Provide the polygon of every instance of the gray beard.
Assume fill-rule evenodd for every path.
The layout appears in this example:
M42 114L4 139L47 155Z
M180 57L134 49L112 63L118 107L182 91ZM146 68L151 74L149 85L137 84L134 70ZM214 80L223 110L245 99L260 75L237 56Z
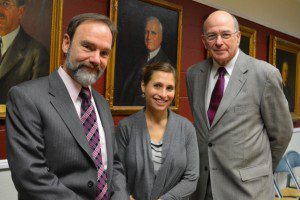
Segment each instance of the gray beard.
M82 62L80 63L76 66L73 65L70 60L70 48L67 53L66 64L67 68L72 72L71 74L72 78L82 85L83 87L87 87L95 83L103 73L105 71L99 66L93 66L92 64L88 63L89 64ZM96 68L99 70L95 73L96 72L90 72L85 69L85 67L90 68Z

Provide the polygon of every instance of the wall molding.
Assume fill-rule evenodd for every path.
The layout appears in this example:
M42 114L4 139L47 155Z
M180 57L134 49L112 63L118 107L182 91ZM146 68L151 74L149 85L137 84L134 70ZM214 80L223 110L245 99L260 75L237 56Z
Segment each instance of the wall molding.
M266 12L262 13L257 11L250 11L236 3L231 3L235 1L231 1L225 2L218 0L192 0L195 2L209 6L218 9L227 11L235 15L256 23L278 31L297 38L300 39L300 29L298 24L298 20L300 15L299 12L295 12L294 8L298 8L300 5L300 0L295 1L291 1L283 5L286 5L281 9L282 4L277 4L282 0L277 0L272 3L273 0L264 3L260 5ZM247 3L252 2L250 3L255 4L261 0L252 1L254 2L248 0L242 3ZM290 14L284 14L285 12L290 10ZM268 17L266 17L265 13L268 13ZM290 22L288 26L286 22ZM278 11L283 8L283 11Z
M0 170L3 169L8 169L9 167L7 160L7 159L3 160L0 160Z

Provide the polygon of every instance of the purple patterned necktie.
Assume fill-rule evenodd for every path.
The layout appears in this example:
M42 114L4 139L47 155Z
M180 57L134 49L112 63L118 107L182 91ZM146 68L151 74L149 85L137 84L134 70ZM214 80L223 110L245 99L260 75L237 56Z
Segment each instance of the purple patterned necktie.
M214 118L220 103L223 96L225 81L224 76L226 72L226 69L223 67L219 67L218 70L218 75L219 73L218 79L216 83L212 93L209 107L207 113L210 125L212 124Z
M108 199L107 190L108 190L107 183L107 177L106 172L104 169L104 165L102 161L101 148L100 140L99 136L98 125L95 111L91 101L91 93L88 87L82 87L81 91L79 95L82 99L81 108L81 122L83 126L89 145L93 152L93 156L95 165L97 169L97 181L96 196L96 200L106 200Z

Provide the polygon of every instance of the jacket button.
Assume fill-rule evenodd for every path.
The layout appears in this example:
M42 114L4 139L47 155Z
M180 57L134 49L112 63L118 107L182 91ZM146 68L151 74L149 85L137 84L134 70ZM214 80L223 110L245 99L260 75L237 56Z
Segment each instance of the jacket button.
M212 143L208 143L208 146L211 147L213 146Z
M89 188L93 187L94 183L92 181L88 181L88 186Z

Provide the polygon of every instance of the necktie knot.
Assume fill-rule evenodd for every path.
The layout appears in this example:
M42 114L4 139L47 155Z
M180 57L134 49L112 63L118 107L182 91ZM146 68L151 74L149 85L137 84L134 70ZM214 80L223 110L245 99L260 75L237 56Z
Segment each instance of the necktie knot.
M84 100L90 100L91 98L91 92L89 88L87 87L82 87L81 92L80 90L79 96Z
M225 67L220 67L219 66L218 71L219 76L224 76L226 74L226 70Z

